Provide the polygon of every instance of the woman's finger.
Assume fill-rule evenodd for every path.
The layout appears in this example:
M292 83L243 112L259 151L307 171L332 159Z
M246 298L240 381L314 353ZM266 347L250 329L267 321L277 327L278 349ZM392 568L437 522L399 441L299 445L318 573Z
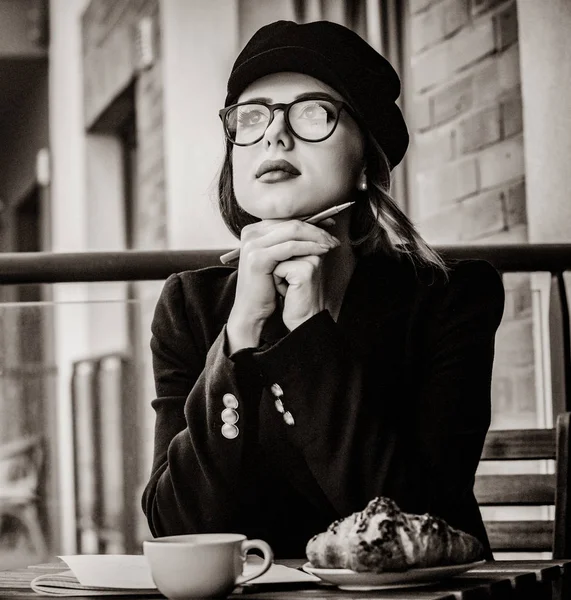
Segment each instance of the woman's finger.
M330 244L324 244L308 241L289 240L269 247L253 248L242 256L242 261L246 260L254 270L259 272L272 273L278 263L288 260L292 258L312 255L321 256L338 246Z
M299 284L303 281L307 281L313 278L315 274L318 270L321 262L321 257L313 255L307 255L283 261L277 264L273 272L274 278L288 285L292 283Z
M243 249L249 244L251 248L258 247L270 247L288 241L312 241L321 244L325 244L334 246L340 245L340 241L328 232L316 226L298 221L286 221L264 231L258 232L257 237L248 237L243 243Z
M277 291L280 295L280 296L285 297L287 290L288 286L287 282L284 278L276 276L275 271L273 274L274 284Z
M313 267L313 271L319 268L321 257L316 255L303 255L305 256L293 257L276 265L276 266L273 272L273 277L275 286L278 292L281 296L285 297L289 284L290 274L294 272L301 263L306 263ZM301 265L300 269L305 270L306 265Z

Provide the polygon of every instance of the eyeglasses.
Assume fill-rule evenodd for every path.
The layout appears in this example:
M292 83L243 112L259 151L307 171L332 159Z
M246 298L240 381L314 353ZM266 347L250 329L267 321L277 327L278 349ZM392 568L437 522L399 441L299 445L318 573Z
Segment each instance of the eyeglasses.
M306 97L289 103L268 104L260 101L239 103L225 108L219 111L219 115L223 123L225 135L231 143L240 146L247 146L255 144L262 139L268 127L274 121L275 110L283 110L285 123L289 131L297 138L309 142L321 142L331 136L335 130L339 121L340 113L343 108L352 114L350 107L344 101L338 100Z

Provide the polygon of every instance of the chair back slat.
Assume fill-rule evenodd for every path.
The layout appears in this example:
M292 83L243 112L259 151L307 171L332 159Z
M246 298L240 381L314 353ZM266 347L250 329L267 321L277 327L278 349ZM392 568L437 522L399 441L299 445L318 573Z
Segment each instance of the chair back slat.
M474 489L476 497L480 505L520 505L524 506L535 505L553 505L555 501L555 475L544 474L499 475L481 475L476 478Z
M534 473L518 474L476 474L474 490L478 503L482 506L546 506L555 505L555 520L492 521L486 518L485 525L493 551L552 551L554 560L571 556L571 467L570 412L559 414L554 429L505 430L492 430L488 432L482 454L482 461L510 461L555 460L555 474Z
M486 521L485 525L492 548L501 551L551 551L553 540L553 521Z
M532 429L528 430L489 430L482 456L482 460L494 460L555 459L556 451L555 429Z

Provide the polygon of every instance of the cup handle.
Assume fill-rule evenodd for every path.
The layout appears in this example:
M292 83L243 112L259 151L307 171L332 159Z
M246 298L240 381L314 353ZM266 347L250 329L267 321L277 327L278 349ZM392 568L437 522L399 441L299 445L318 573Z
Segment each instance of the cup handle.
M253 549L259 549L263 554L263 563L257 571L247 576L241 575L236 579L236 585L239 585L258 577L268 571L272 564L273 560L273 552L269 544L262 540L258 539L252 540L244 540L241 545L241 553L244 558L245 559L248 552Z

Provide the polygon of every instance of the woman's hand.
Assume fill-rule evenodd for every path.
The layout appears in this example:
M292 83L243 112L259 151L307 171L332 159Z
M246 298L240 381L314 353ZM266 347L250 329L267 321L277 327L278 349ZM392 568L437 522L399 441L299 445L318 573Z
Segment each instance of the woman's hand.
M290 297L286 294L287 314L288 322L293 323L316 310L322 303L320 285L314 285L321 257L340 244L339 240L319 227L297 220L264 220L244 227L241 238L242 242L235 301L228 320L227 333L231 354L241 348L258 346L263 324L275 310L277 299L276 284L284 293L286 284L290 279L295 286ZM299 257L304 257L303 264L301 260L298 265L286 265L276 274L276 268L285 261L296 264ZM309 268L313 264L315 275L309 275ZM307 285L313 285L315 289L311 293ZM329 224L325 220L321 225Z
M274 270L274 278L276 282L276 288L284 300L282 317L285 325L291 331L296 328L311 317L324 309L324 300L322 280L322 256L309 255L279 263Z

